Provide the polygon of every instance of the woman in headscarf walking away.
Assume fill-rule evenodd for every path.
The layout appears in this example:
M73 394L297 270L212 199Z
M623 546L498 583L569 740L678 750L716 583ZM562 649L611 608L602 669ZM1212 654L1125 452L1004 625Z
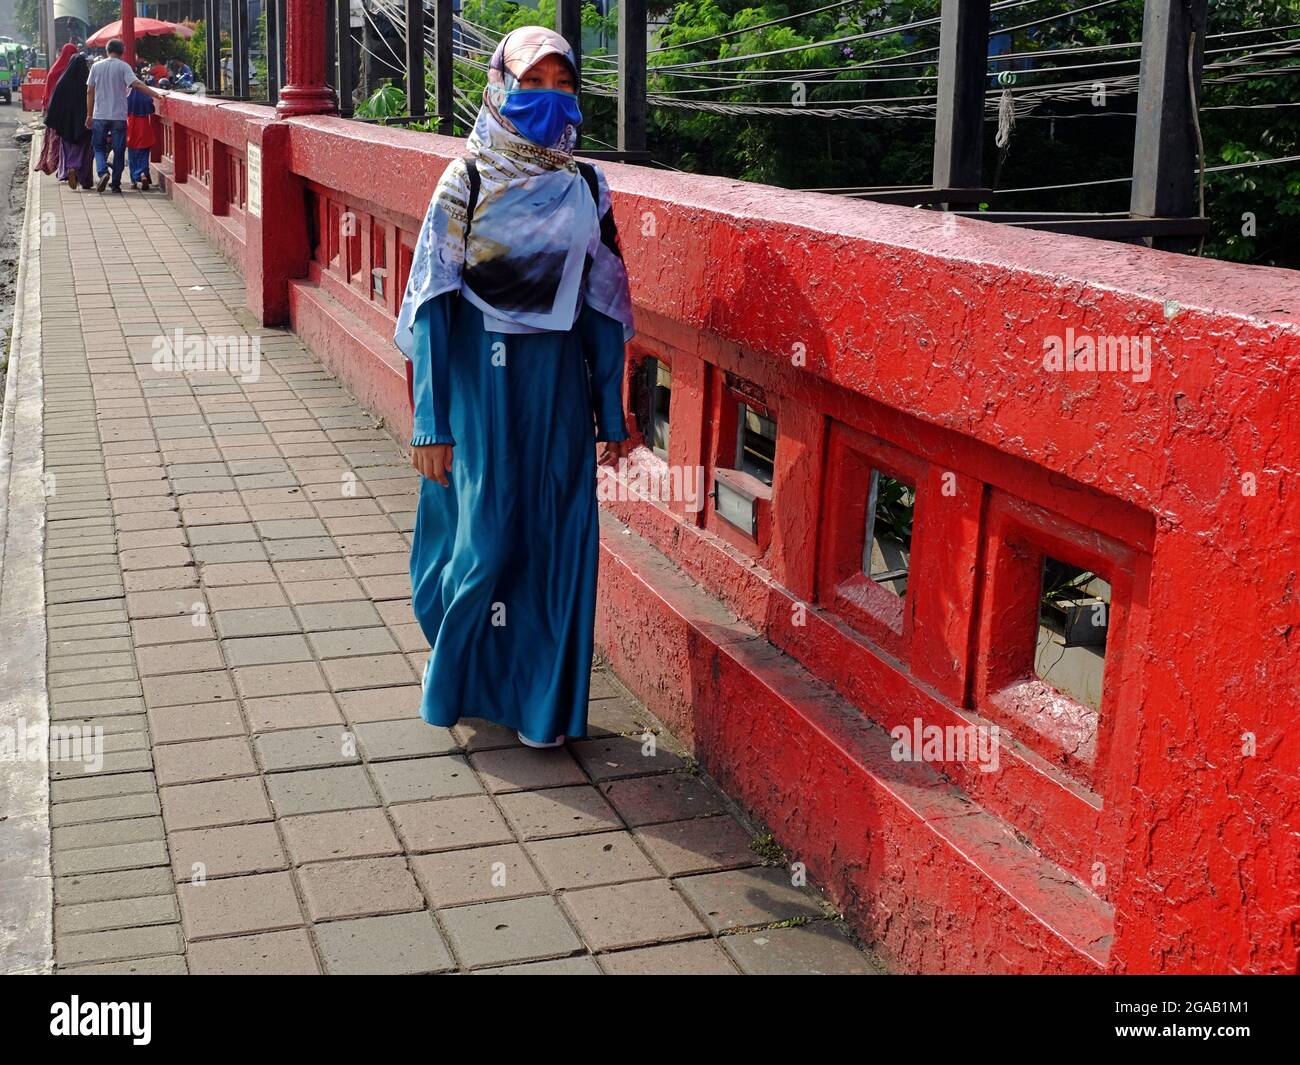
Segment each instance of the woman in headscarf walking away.
M77 52L76 46L70 42L64 45L54 65L47 73L43 96L42 111L47 114L56 87L72 58ZM61 155L61 141L58 133L47 125L43 139L42 152L33 170L53 175L59 167Z
M89 63L83 54L76 54L72 58L54 90L45 120L46 127L55 131L60 139L60 161L56 176L61 181L66 180L71 188L87 187L93 182L93 156L91 150L91 132L86 123L86 92L90 69Z
M450 727L462 716L487 719L515 730L525 745L543 748L586 736L599 539L595 485L598 463L613 463L629 452L622 400L625 342L634 335L630 292L603 173L573 157L580 122L574 57L565 39L549 29L528 25L506 34L495 50L466 158L451 161L436 186L417 243L394 340L410 361L414 418L413 465L423 474L411 554L412 608L432 649L424 674L421 717L430 724Z

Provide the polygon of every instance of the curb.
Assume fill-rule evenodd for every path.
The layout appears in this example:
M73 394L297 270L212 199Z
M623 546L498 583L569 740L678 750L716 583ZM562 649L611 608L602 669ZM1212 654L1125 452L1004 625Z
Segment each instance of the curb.
M45 672L47 633L43 570L45 538L42 347L40 307L40 220L38 211L40 174L32 173L29 178L20 245L8 378L0 430L0 647L5 648L0 658L0 973L51 973L53 966L52 928L53 886L50 859L48 701ZM40 153L42 136L38 131L32 141L32 153Z

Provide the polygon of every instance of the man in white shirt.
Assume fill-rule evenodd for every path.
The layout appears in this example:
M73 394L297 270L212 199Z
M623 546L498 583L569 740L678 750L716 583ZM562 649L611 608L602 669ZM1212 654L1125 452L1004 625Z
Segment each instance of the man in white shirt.
M110 169L107 157L110 140L113 156L111 169L112 191L121 193L121 177L126 158L127 96L131 88L137 88L157 99L162 99L165 94L146 85L123 59L124 47L122 40L114 39L107 43L107 58L92 65L87 85L86 96L87 126L92 129L92 143L98 175L97 190L103 192L110 179Z

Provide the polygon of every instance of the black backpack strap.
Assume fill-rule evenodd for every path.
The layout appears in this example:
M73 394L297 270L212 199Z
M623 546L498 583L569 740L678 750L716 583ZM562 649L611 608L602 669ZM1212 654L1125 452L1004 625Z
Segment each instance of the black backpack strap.
M478 171L475 158L471 156L465 157L469 187L467 206L467 217L465 227L465 239L467 244L479 193L481 179Z
M611 207L600 220L601 238L606 247L621 259L623 258ZM577 165L586 180L593 199L599 212L600 201L598 180L595 166L591 163L578 160Z

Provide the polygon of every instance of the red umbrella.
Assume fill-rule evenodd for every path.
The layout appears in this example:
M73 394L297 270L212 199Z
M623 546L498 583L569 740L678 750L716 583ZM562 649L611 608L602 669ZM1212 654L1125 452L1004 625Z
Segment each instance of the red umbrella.
M174 35L183 38L190 38L193 34L193 29L184 25L143 17L135 17L134 22L135 37ZM86 40L86 47L103 47L114 38L122 39L122 21L118 20L103 27Z

